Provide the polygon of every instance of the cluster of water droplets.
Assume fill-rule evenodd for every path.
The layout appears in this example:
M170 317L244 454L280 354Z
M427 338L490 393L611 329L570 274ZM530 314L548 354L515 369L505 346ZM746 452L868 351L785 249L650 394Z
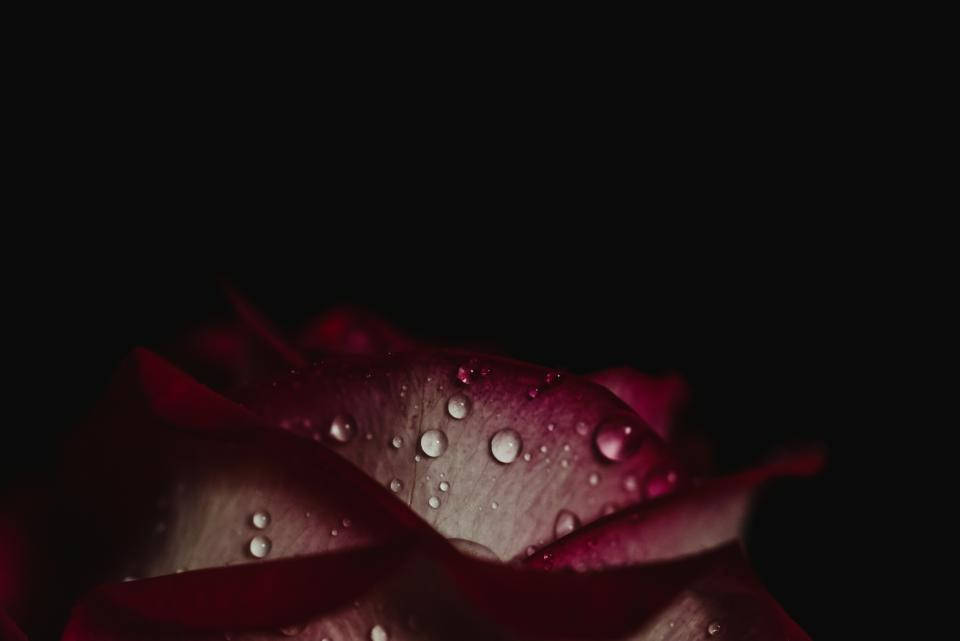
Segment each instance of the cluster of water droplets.
M251 555L256 558L264 558L269 554L272 548L272 542L270 538L263 534L259 534L252 537L248 544L248 550ZM262 510L258 510L251 515L250 523L256 530L263 530L269 526L271 519L269 512Z

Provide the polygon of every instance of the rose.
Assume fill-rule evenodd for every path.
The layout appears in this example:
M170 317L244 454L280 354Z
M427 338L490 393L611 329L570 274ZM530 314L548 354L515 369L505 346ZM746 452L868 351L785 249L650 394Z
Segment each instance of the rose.
M549 638L806 638L751 576L734 542L752 489L772 475L812 473L820 462L816 455L793 456L729 478L698 480L670 431L671 417L685 390L678 379L655 379L624 370L583 378L486 355L424 349L377 320L347 311L329 314L311 326L297 344L308 352L358 352L362 355L325 356L314 365L283 341L247 303L234 299L247 330L207 330L171 354L220 390L215 392L151 351L138 350L124 363L94 420L77 433L67 455L64 521L79 525L69 541L70 577L93 586L74 607L63 638L269 638L288 633L305 638ZM17 615L28 610L25 583L13 574L11 559L33 572L29 540L6 546L4 605ZM257 364L272 360L288 364L283 375L261 378ZM19 520L12 518L5 541L13 542Z

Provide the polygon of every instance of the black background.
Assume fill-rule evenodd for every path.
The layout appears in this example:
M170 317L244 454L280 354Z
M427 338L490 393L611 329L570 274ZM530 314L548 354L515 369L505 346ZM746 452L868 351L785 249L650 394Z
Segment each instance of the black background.
M829 603L840 588L825 580L836 562L834 527L838 434L857 427L843 424L835 412L836 373L842 366L842 347L847 326L841 294L803 260L769 261L775 251L734 259L721 251L694 265L691 256L700 250L681 246L672 259L651 258L642 239L612 242L624 229L602 229L599 238L562 247L538 234L515 243L462 242L462 221L453 218L424 239L395 240L392 251L382 252L357 231L345 237L330 229L290 231L291 235L316 235L297 249L273 246L268 256L258 244L231 247L230 251L183 252L177 242L153 251L141 251L134 236L123 251L106 250L79 257L14 288L13 368L23 382L9 400L18 419L7 424L5 483L22 484L49 476L57 439L94 403L119 360L135 345L160 346L199 323L230 316L217 279L229 280L283 328L293 328L328 305L345 302L364 305L420 338L493 343L517 358L580 372L625 364L656 373L674 369L687 377L693 389L692 421L712 439L720 472L742 468L783 445L823 442L832 455L826 472L818 479L778 481L762 493L749 533L748 549L757 570L784 608L815 638L829 637ZM222 247L233 242L222 237L213 242Z

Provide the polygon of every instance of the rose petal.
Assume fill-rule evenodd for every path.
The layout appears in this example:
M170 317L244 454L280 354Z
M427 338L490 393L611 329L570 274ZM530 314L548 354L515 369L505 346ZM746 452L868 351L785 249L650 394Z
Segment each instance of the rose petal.
M700 552L739 538L749 511L749 504L756 489L769 479L784 476L807 476L817 473L823 465L823 455L818 451L800 452L734 476L706 480L689 490L631 507L606 517L543 549L526 562L532 567L595 569L668 558Z
M286 340L265 316L257 310L253 304L231 287L225 286L226 293L240 320L247 327L267 345L286 361L289 366L296 368L301 368L307 365L306 359L294 348L288 344Z
M586 524L601 515L606 503L630 504L641 499L642 487L625 484L625 477L645 478L652 469L672 469L682 480L682 472L661 440L625 405L604 388L575 376L564 376L558 384L544 383L549 370L505 359L453 352L411 352L390 357L329 357L316 367L238 393L237 398L272 424L311 439L324 440L333 422L349 418L357 436L331 448L386 487L396 478L403 486L402 499L446 537L474 540L505 560L522 555L527 546L544 544L554 539L558 515L566 509ZM631 437L639 444L630 459L612 463L599 454L594 432L609 417L623 417L634 428ZM500 462L492 455L493 437L503 430L513 430L522 442L512 462ZM438 457L424 451L422 441L432 429L443 433L447 447ZM466 386L457 375L466 362L478 374Z
M297 345L305 351L323 354L361 354L372 355L411 350L416 346L415 341L386 321L363 309L345 306L329 310L309 322L298 336Z
M683 378L675 374L659 377L645 374L628 367L621 367L598 372L588 375L589 379L607 388L631 407L665 440L669 440L679 411L689 400L689 390Z
M7 615L0 607L0 638L3 641L27 641L27 637L12 620Z

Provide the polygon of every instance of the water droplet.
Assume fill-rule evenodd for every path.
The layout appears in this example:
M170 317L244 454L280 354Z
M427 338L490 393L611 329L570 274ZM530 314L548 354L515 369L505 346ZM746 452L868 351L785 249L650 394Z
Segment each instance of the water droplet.
M430 430L422 434L420 441L420 446L423 453L432 458L440 457L446 450L448 445L448 441L445 433L439 430Z
M532 455L528 452L523 454L523 458L525 461L529 461L532 459Z
M476 359L470 359L470 361L459 366L457 373L457 380L464 385L469 385L474 382L479 373Z
M399 449L403 444L403 438L400 436L394 436L391 442L392 447L396 449Z
M638 488L638 482L636 477L631 474L627 474L623 479L622 484L624 489L628 492L636 492Z
M707 634L710 636L716 636L721 632L722 628L720 623L716 621L709 623L707 630Z
M529 388L527 392L528 399L535 399L539 395L540 391L539 387L534 386Z
M343 518L341 522L342 527L346 529L350 528L352 524L351 520L348 518Z
M373 434L369 432L368 431L365 435L365 440L369 441L373 439Z
M443 492L447 492L449 490L450 484L445 481L441 481L439 485L439 490Z
M328 439L335 443L342 444L346 443L352 440L356 433L356 423L350 415L344 414L338 414L331 422L327 432Z
M547 385L553 385L559 383L561 379L561 372L557 371L550 371L545 375L544 380Z
M472 540L462 539L457 538L448 540L457 550L466 555L475 558L483 560L495 561L499 562L500 558L491 550L485 546Z
M560 538L580 527L580 521L576 514L568 510L561 510L556 517L554 531L556 540Z
M399 493L403 487L403 483L399 479L395 478L391 480L389 485L390 489L395 493Z
M257 511L252 515L251 520L253 526L258 529L264 529L269 525L271 518L269 513L265 511Z
M554 431L555 428L555 424L551 423L547 425L547 431L551 432Z
M263 535L257 535L251 539L248 546L250 554L256 558L263 558L268 555L272 547L272 543L270 539Z
M133 581L137 580L137 577L133 576L127 576L122 579L122 582L126 582Z
M569 444L564 444L563 449L565 452L569 452L571 449Z
M576 433L582 436L586 436L589 431L589 426L581 421L577 423L575 429Z
M465 418L468 414L470 410L470 401L468 397L463 394L454 394L448 401L447 409L450 416L455 419L459 420Z
M440 504L440 500L435 496L431 496L428 500L428 503L431 508L435 509L439 508Z
M338 530L336 529L332 529L330 533L332 537L337 537L339 534Z
M596 486L599 484L600 478L599 474L595 473L589 474L588 481L591 486Z
M417 454L416 456L415 454L414 460L415 462L419 462L422 460L419 454Z
M522 448L522 440L519 433L512 429L507 428L499 431L491 438L490 445L490 449L494 458L501 463L508 464L513 462L519 454Z
M384 628L381 625L377 624L370 630L370 641L388 641L388 635Z
M644 494L646 498L651 499L672 492L678 480L677 473L672 470L665 471L660 470L651 472L644 482Z
M279 630L282 635L287 636L297 636L304 630L305 626L303 625L288 625L290 626L281 627Z
M614 503L606 503L602 508L602 514L605 515L613 514L617 509L617 505Z
M561 467L565 468L569 467L569 461L566 459L562 459L560 462Z
M549 450L548 449L546 445L541 445L539 449L539 450L541 453L545 453Z
M497 501L493 501L491 504L491 508L495 510L499 508L499 504Z
M536 553L536 548L533 546L528 546L525 551L526 552L526 556L531 556Z
M596 445L602 455L610 461L619 461L627 459L637 452L645 440L644 436L646 430L638 417L625 414L611 417L601 422L596 431L595 436Z

